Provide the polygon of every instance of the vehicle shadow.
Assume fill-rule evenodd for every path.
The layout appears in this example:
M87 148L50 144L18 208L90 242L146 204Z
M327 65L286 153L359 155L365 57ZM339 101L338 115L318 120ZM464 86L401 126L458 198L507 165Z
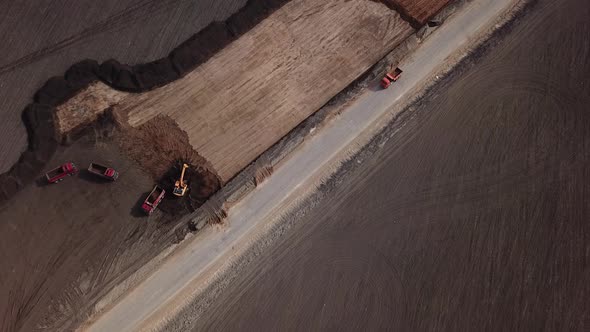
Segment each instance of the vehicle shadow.
M130 215L133 217L138 218L142 218L147 216L147 215L143 210L141 207L145 199L150 193L150 191L146 191L148 192L145 192L140 195L139 196L137 200L133 205L130 211Z
M49 183L45 175L44 175L36 178L34 182L37 187L45 187L50 185L53 183Z
M372 82L368 85L367 89L372 92L376 92L384 90L380 85L381 79L379 79Z

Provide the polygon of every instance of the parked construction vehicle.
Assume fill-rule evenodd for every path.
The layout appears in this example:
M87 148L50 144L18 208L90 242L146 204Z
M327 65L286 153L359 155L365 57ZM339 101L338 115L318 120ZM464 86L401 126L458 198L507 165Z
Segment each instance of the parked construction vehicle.
M180 197L185 195L187 191L188 187L188 186L184 181L184 177L186 169L190 166L188 164L184 163L182 169L180 179L175 182L175 185L173 190L173 194Z
M149 215L153 213L153 212L162 200L165 194L165 190L160 187L156 184L153 189L150 193L146 198L141 206L143 211Z
M54 169L53 169L46 173L46 178L49 183L56 183L62 181L65 177L74 175L78 173L78 169L75 164L71 162L68 162L64 164Z
M381 81L381 86L383 89L387 89L392 83L398 80L401 75L403 71L400 68L396 67L396 68L393 72L389 73L386 74Z
M117 180L119 174L115 169L94 163L91 163L88 168L89 172L107 180L113 181Z

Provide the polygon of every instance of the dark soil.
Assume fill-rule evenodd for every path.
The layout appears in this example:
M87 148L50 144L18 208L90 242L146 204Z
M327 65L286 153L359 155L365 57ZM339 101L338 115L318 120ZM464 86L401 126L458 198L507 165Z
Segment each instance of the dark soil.
M62 2L43 1L22 2L3 1L0 5L0 41L3 46L0 50L0 101L0 112L3 120L0 124L0 131L4 134L0 148L0 173L7 171L17 160L27 145L26 131L22 123L21 113L38 89L52 76L64 76L68 82L82 82L85 75L79 71L67 70L71 65L84 59L91 58L101 62L113 58L128 64L146 63L166 56L173 49L215 20L222 21L226 19L246 4L246 0L160 0L108 0L100 1L86 0Z
M30 182L28 180L40 171L39 163L31 163L30 154L52 155L56 148L52 113L54 107L64 102L90 83L99 79L117 89L135 92L143 92L169 83L185 75L261 21L290 0L248 0L244 8L230 17L225 21L213 22L178 46L167 56L151 62L134 65L124 65L113 59L108 60L99 65L97 61L85 60L75 64L68 69L63 76L51 77L35 94L35 103L28 106L24 112L23 119L29 139L29 145L27 151L7 173L0 175L0 183L5 188L0 194L0 204L4 203L8 198ZM19 68L23 63L17 62L0 68L0 73L4 70L9 71ZM44 141L48 143L40 146L36 141Z
M447 5L452 0L379 0L389 7L399 12L402 17L411 24L413 28L418 29L425 25L428 21L431 18Z
M220 188L220 183L218 179L201 166L195 165L189 163L189 167L185 172L184 180L188 186L188 192L182 197L175 196L172 192L176 181L180 178L183 163L188 162L184 160L179 160L159 179L158 184L167 191L165 198L160 205L160 209L165 212L172 215L179 215L193 212L203 204L212 195Z
M100 138L96 139L89 135L65 148L59 148L44 171L68 161L74 161L80 168L80 175L67 178L58 184L46 184L46 180L40 174L37 178L41 186L29 185L12 197L11 201L0 209L0 258L2 265L0 272L0 331L28 331L41 330L60 331L69 330L70 325L84 319L94 303L108 290L144 264L162 249L177 241L176 235L169 233L175 225L172 217L157 211L149 218L138 208L155 183L150 175L143 172L132 161L122 156L112 141ZM103 181L85 172L90 162L97 162L114 167L121 174L116 182Z

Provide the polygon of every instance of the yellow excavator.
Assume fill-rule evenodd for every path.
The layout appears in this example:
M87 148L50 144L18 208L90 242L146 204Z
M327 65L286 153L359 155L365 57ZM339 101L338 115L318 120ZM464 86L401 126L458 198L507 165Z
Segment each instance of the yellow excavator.
M183 196L187 193L188 186L184 181L184 175L186 170L189 166L186 162L183 166L180 178L179 180L175 182L175 185L173 190L173 194L177 196Z

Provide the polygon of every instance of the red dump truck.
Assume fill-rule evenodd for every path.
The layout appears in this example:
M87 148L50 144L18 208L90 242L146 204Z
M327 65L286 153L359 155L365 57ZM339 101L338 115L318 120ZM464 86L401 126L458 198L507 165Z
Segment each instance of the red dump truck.
M155 210L158 205L162 200L165 194L165 190L160 187L157 184L153 189L144 201L142 205L142 210L149 215Z
M403 71L399 68L396 68L393 72L389 73L386 74L381 81L381 86L383 89L387 89L392 83L398 80L401 75Z
M91 163L88 169L89 172L102 178L107 180L114 181L118 179L119 174L115 169L94 163Z
M46 173L46 178L49 183L56 183L62 181L65 177L74 175L78 173L78 169L75 164L71 162L68 162L64 164L54 169L53 169Z

